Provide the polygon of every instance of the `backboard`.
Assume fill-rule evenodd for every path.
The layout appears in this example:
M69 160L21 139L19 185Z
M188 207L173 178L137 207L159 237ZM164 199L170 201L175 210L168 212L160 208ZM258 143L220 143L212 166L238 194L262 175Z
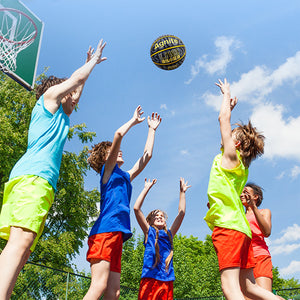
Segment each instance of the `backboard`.
M33 90L35 78L43 31L44 23L36 16L19 0L0 0L0 70L15 80L27 89Z

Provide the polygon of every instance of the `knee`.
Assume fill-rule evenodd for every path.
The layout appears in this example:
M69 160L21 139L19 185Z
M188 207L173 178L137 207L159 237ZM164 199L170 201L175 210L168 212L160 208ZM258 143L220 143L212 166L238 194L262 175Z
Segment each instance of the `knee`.
M103 299L111 299L118 300L120 296L120 289L107 289L105 292L105 298Z

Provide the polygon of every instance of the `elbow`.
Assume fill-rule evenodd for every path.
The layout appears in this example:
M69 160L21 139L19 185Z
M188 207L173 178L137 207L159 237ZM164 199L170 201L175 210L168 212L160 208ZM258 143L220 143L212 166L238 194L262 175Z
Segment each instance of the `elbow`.
M152 152L150 152L146 150L144 153L144 160L147 162L149 162L152 157Z
M117 130L114 135L114 139L116 139L117 140L122 138L123 136L122 132L118 130Z
M270 236L271 235L271 231L268 231L264 232L264 237L266 237L266 238Z
M179 216L183 219L185 215L185 211L181 209L180 209L178 213Z

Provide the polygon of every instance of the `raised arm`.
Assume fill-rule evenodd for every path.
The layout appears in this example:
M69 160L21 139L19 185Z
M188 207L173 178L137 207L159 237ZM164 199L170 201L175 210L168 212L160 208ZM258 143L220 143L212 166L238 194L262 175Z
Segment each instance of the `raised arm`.
M231 99L230 86L225 77L224 82L220 81L215 85L219 86L223 95L223 99L219 115L219 119L221 135L222 143L224 151L221 164L223 168L230 169L236 167L239 162L238 157L236 153L236 144L232 136L231 119L231 111L235 106L237 102L237 98Z
M144 188L138 197L134 205L134 211L137 221L141 228L145 236L148 233L149 227L150 226L146 220L146 219L141 209L142 206L146 196L151 188L157 181L158 180L154 179L151 182L150 178L148 181L145 177L145 183Z
M94 54L92 54L88 62L87 62L81 67L74 72L68 79L61 83L51 87L45 92L44 97L44 105L50 112L54 114L60 106L61 101L64 97L72 92L75 92L75 96L77 94L76 89L82 87L92 71L96 65L107 59L106 57L102 57L102 52L106 44L102 42L104 41L101 39ZM77 97L81 95L81 91ZM78 97L77 103L79 99Z
M170 231L171 231L173 238L179 229L182 223L183 219L185 215L186 207L186 198L185 194L187 190L187 189L191 187L191 186L190 184L189 186L187 181L185 182L184 178L180 178L180 190L179 201L178 214L175 219L170 229Z
M80 98L86 81L81 84L81 85L77 87L75 91L73 92L72 97L75 102L78 103ZM90 46L89 47L89 48L87 52L87 56L85 64L86 63L87 63L91 60L94 50L95 49Z
M132 168L132 169L128 171L130 175L130 179L131 181L139 174L140 174L150 160L152 156L153 149L155 137L155 134L156 130L161 122L161 118L159 114L153 112L151 116L152 117L148 116L148 128L149 126L148 135L143 154L138 160Z
M268 209L258 209L254 200L247 192L248 191L244 191L245 197L248 204L254 214L260 229L264 236L265 237L269 237L271 233L272 226L271 217L271 211Z
M105 166L104 174L102 180L103 183L105 184L108 180L116 164L118 156L120 149L121 142L126 133L128 132L131 127L142 122L146 118L142 117L143 112L141 106L138 106L135 110L132 118L118 129L116 130L110 151L106 161Z

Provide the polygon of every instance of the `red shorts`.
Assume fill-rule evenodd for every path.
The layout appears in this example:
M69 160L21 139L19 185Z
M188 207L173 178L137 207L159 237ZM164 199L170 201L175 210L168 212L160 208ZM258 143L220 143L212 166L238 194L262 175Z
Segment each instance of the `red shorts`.
M215 227L213 231L212 238L213 244L218 258L219 266L220 271L227 268L236 267L243 269L253 268L255 264L253 253L252 244L251 239L245 234L241 232L234 230L219 227Z
M162 281L151 278L142 278L140 283L140 287L139 291L138 300L173 300L173 281Z
M109 232L107 233L103 233L97 234L90 236L88 240L88 244L89 248L87 254L87 260L90 262L92 259L103 260L110 262L110 271L121 273L121 267L122 245L123 243L122 232Z
M262 255L255 257L255 266L253 270L254 276L255 278L262 277L267 277L273 279L272 266L271 256L267 255Z

